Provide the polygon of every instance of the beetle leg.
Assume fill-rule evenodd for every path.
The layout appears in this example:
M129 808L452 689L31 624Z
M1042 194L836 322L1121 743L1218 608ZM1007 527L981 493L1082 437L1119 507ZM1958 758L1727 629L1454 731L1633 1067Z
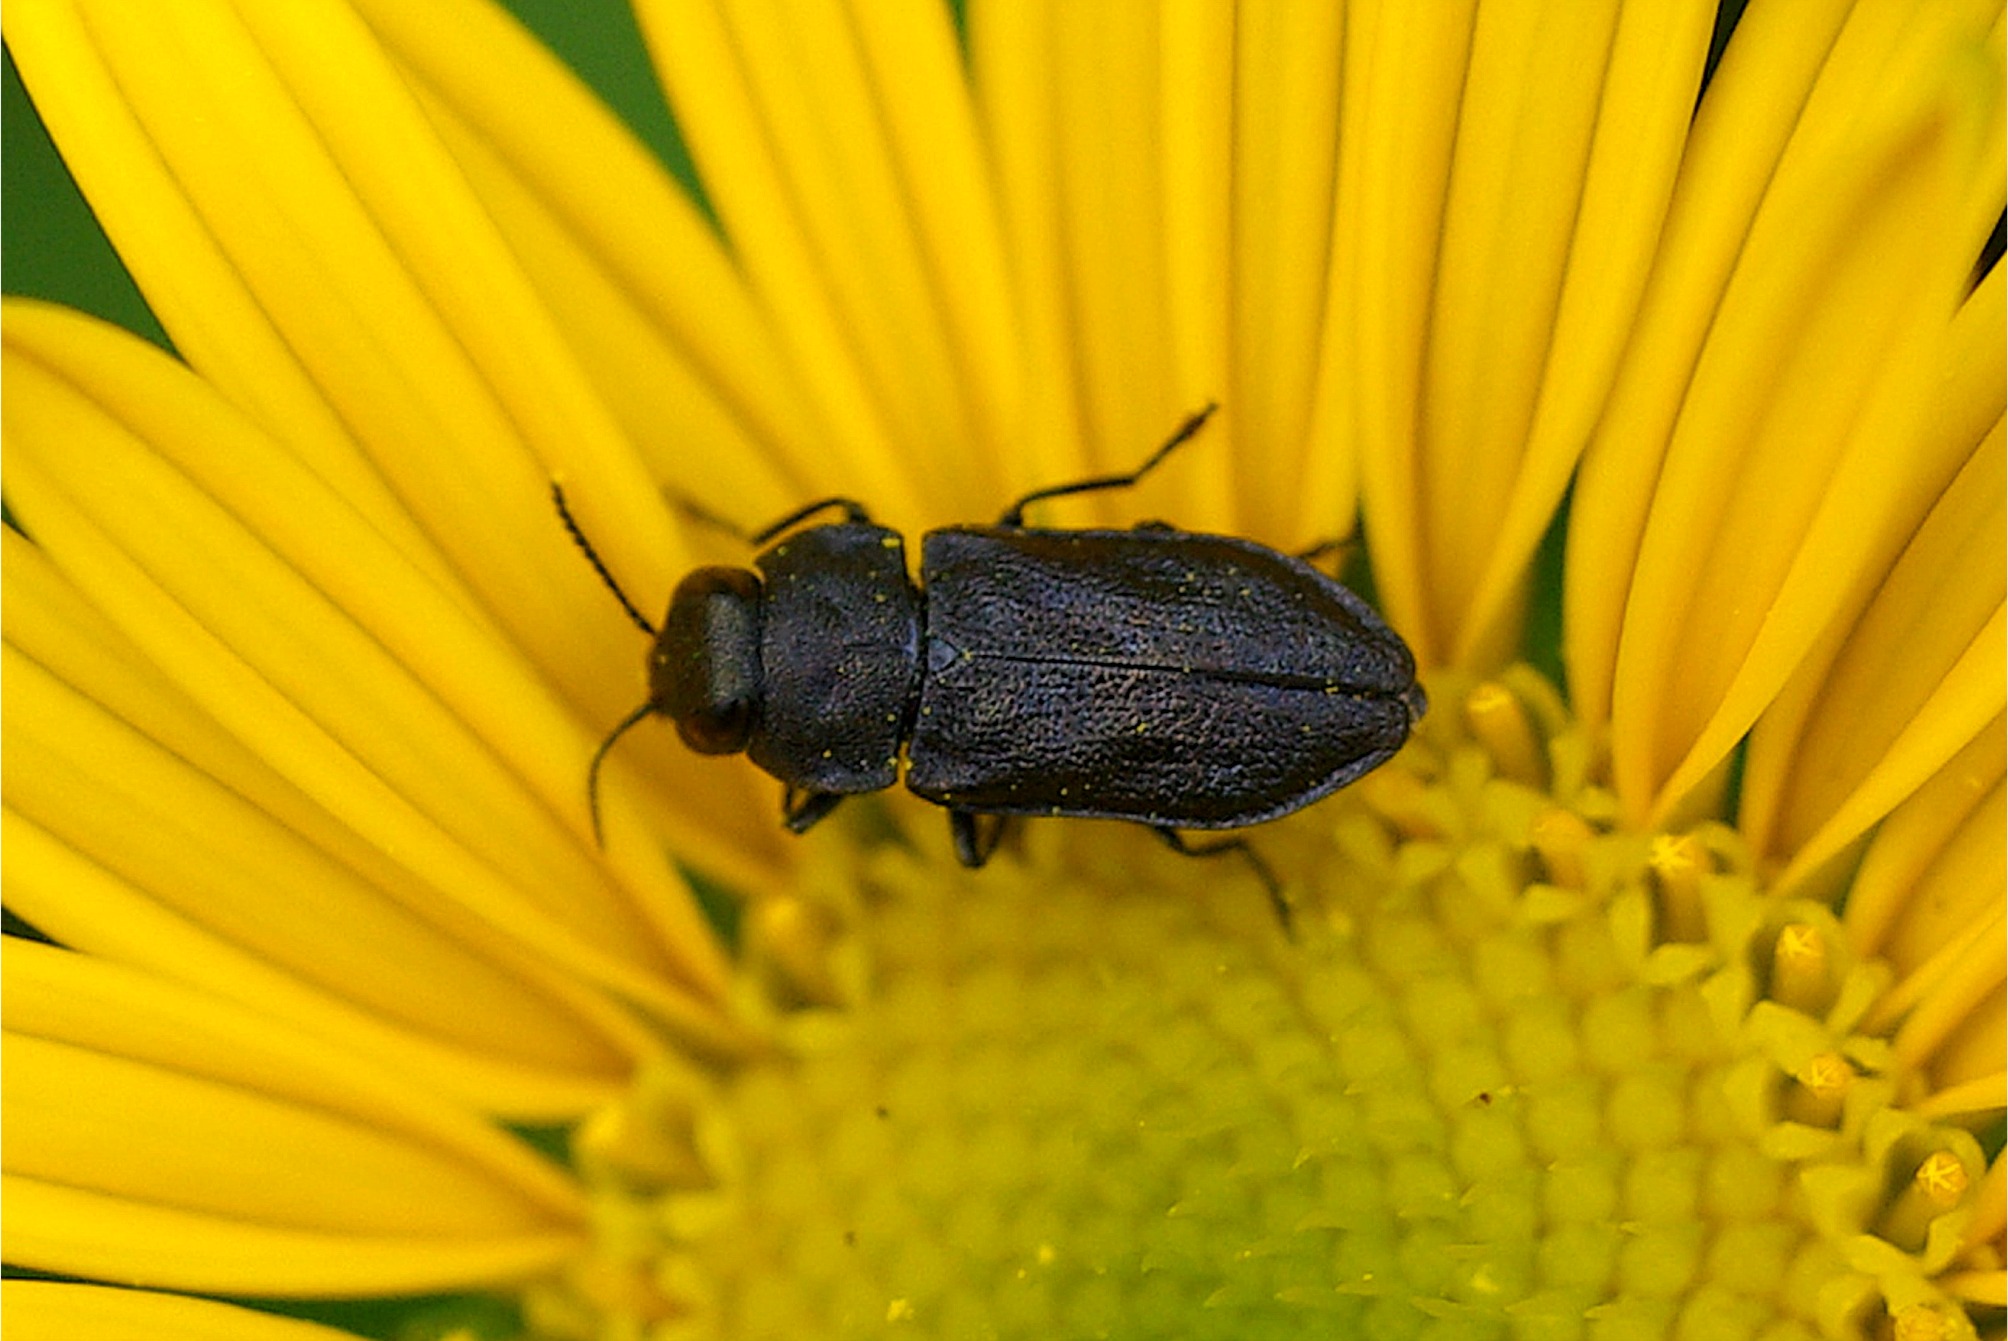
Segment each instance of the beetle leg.
M784 796L784 825L790 832L798 834L805 832L835 809L846 798L840 793L803 791L790 786Z
M1355 539L1330 538L1294 553L1292 557L1318 568L1320 572L1336 577L1343 577L1354 553Z
M869 523L871 519L863 505L854 500L843 497L831 497L818 500L795 510L772 524L750 533L738 524L707 509L692 499L677 496L672 499L681 512L693 520L756 547L818 512L834 508L843 509L847 523Z
M993 821L985 833L980 821L984 817L973 811L950 807L948 813L949 823L957 857L961 864L972 869L980 868L987 863L1001 839L1005 822L1003 816L987 816Z
M1206 857L1238 852L1242 854L1266 890L1286 935L1293 931L1291 909L1283 897L1280 883L1270 866L1244 838L1223 838L1197 844L1189 843L1180 832L1171 827L1147 826L1168 846L1182 855L1193 857Z
M1096 477L1034 491L1020 498L1002 514L998 524L1005 527L1022 527L1023 511L1031 503L1057 497L1134 485L1175 449L1195 435L1217 408L1217 403L1211 402L1191 416L1135 471L1125 474Z
M869 523L871 518L863 505L849 498L833 496L803 506L747 537L749 545L759 546L818 512L834 508L843 510L846 521L852 523Z
M1348 546L1348 540L1334 537L1326 539L1295 553L1294 557L1308 563L1314 563L1320 559L1335 555L1344 556Z

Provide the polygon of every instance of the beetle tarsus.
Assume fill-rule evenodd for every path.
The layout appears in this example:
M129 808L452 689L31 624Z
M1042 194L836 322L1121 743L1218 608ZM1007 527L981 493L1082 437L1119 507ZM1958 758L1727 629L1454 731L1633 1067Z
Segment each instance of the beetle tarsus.
M949 823L957 857L962 865L973 870L983 867L993 854L1002 838L1006 818L999 815L984 816L972 811L951 807L949 811ZM984 819L991 820L986 830L982 823Z
M846 797L840 793L807 791L789 786L784 795L784 827L798 835L805 832L830 814Z
M1281 884L1265 859L1243 838L1223 838L1196 844L1190 842L1177 830L1169 827L1149 826L1154 833L1173 850L1184 856L1201 858L1239 852L1248 863L1267 893L1285 934L1293 935L1292 912L1282 893Z

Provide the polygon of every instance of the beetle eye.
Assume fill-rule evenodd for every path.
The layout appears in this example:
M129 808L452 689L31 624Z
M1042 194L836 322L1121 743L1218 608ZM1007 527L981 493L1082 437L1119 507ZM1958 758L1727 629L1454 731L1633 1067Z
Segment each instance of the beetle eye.
M675 721L684 743L695 752L710 754L734 753L745 748L753 732L759 699L760 581L751 571L710 566L693 571L678 585L651 657L652 703Z
M702 754L728 754L743 751L750 737L753 715L749 703L735 702L694 712L676 719L678 733L688 748Z

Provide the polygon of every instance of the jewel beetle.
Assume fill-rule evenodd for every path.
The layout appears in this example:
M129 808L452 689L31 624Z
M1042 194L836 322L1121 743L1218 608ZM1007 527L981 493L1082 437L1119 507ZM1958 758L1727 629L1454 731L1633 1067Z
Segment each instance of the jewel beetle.
M1241 828L1291 813L1372 771L1399 751L1427 706L1409 647L1361 598L1305 561L1241 538L1188 532L1154 521L1127 530L1038 528L1024 524L1024 509L1041 500L1133 485L1200 429L1212 405L1191 417L1135 471L1045 488L1018 499L993 526L945 526L922 536L919 584L908 575L904 539L848 497L818 500L751 536L755 568L698 567L677 585L659 631L626 600L552 488L564 524L636 624L651 637L648 699L610 732L592 760L587 783L597 829L597 769L614 742L650 713L671 717L687 747L710 755L742 752L785 785L784 824L804 832L847 798L899 782L946 810L958 859L974 868L988 860L1004 816L1059 816L1135 820L1189 854L1248 849L1237 839L1188 846L1178 831ZM1249 853L1278 903L1275 878ZM803 524L833 510L840 520Z

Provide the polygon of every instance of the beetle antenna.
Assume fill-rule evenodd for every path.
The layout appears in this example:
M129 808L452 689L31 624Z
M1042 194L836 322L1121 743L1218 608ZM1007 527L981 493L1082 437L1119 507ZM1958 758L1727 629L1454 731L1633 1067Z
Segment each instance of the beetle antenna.
M554 480L551 485L552 497L557 510L569 534L634 624L653 639L658 636L656 628L644 617L626 596L569 511L561 486Z
M627 731L656 710L656 704L651 701L641 705L624 718L598 746L589 765L588 776L588 793L589 809L596 845L604 849L604 841L597 789L598 774L603 760L613 746Z

